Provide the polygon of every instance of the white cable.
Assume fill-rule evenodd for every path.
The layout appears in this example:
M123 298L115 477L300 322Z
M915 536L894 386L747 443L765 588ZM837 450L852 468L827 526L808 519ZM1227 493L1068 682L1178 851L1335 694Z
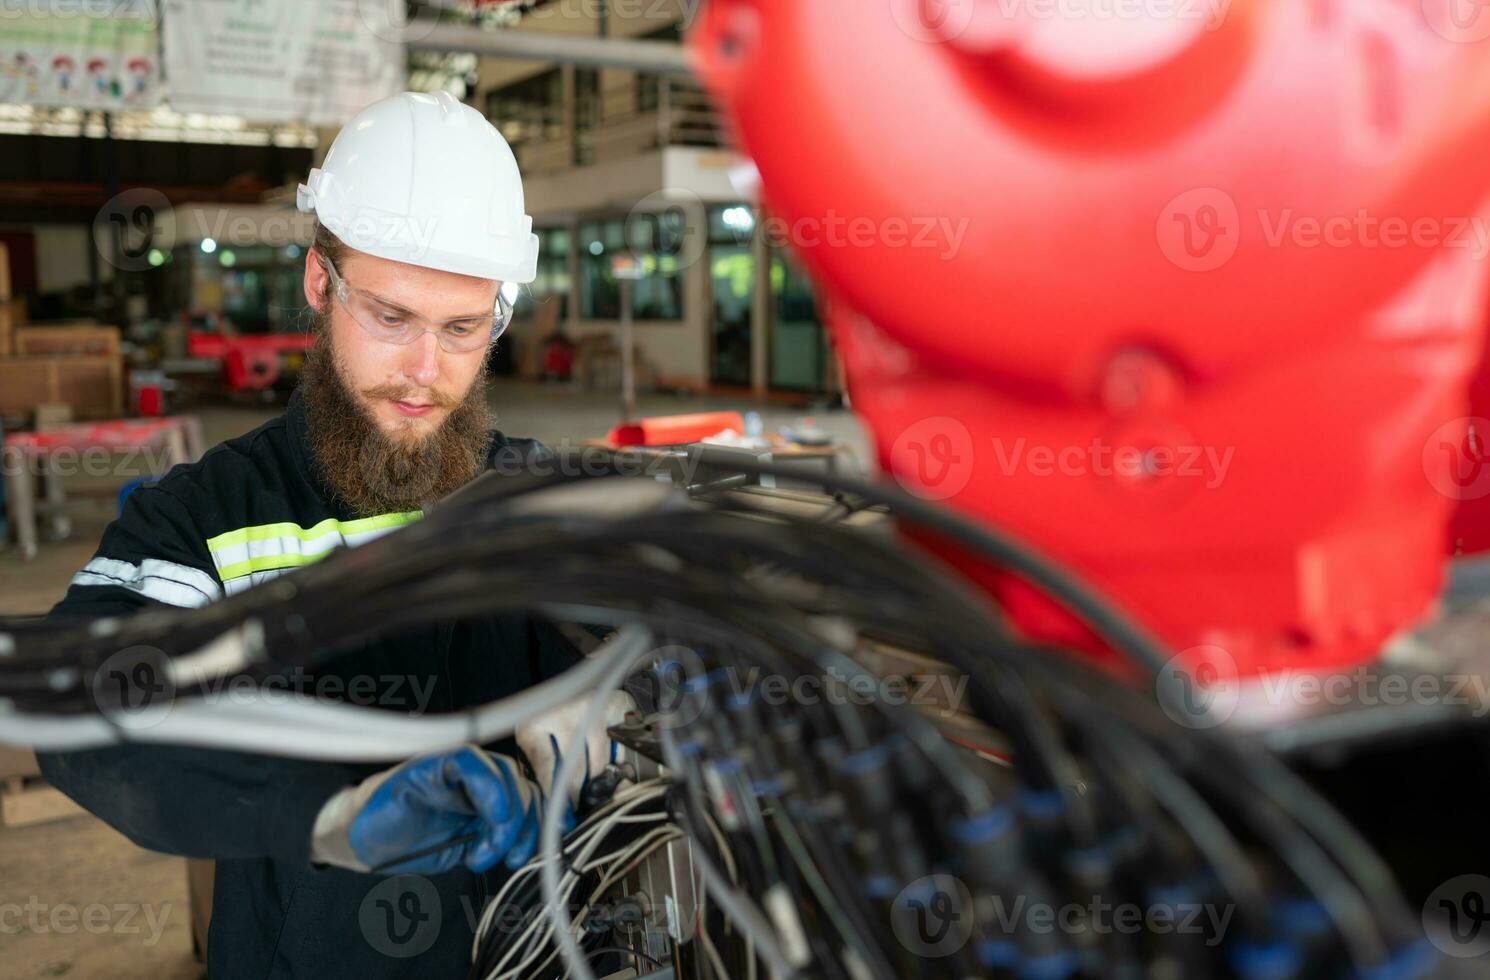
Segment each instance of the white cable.
M639 862L665 845L684 838L682 830L675 823L655 829L632 843L583 869L585 873L607 863L622 866L621 870L609 869L585 903L577 911L574 922L582 922L588 915L595 902ZM490 976L494 980L506 977L529 977L543 969L557 954L558 950L551 950L547 956L536 964L532 962L547 945L553 931L553 923L546 918L536 920L525 931ZM527 940L535 925L541 921L545 929L529 943L534 947L526 957L510 968L503 968L523 940ZM567 874L563 889L565 899L571 896L583 875Z
M627 853L616 859L615 863L621 867L609 869L568 927L573 930L576 924L584 921L595 902L643 861L672 842L685 839L682 829L674 823L650 833L625 849ZM545 968L559 953L557 949L550 951L547 957L535 965L530 965L533 957L540 953L550 936L545 934L540 941L539 946L529 957L501 977L524 977L531 976ZM579 883L577 878L569 886L568 891L572 892L573 885ZM551 932L553 927L551 921L548 925Z
M642 783L624 787L587 817L586 821L572 835L566 846L576 852L578 862L586 862L593 849L585 846L592 840L605 835L614 823L624 822L658 821L666 819L666 814L660 813L631 816L628 811L641 804L664 796L670 784L667 780L653 779ZM539 858L535 858L511 875L493 900L488 905L473 939L472 958L474 962L489 930L491 920L520 880L538 869Z
M541 879L546 906L558 948L570 972L579 980L596 980L581 949L571 932L572 924L566 921L560 893L560 877L558 863L561 842L560 825L563 806L550 806L544 813L541 827L539 853L542 858ZM618 652L612 659L610 669L592 697L582 721L568 739L552 785L567 786L573 778L581 761L588 758L584 748L586 735L602 718L612 691L619 687L634 665L652 652L644 648L627 656Z
M737 865L732 851L720 827L712 814L704 813L704 819L717 845L722 858L726 865L726 870L732 885L738 886L739 882ZM756 980L756 961L754 943L751 933L745 932L745 951L747 967L747 980ZM731 925L731 921L727 917L725 923L727 931ZM704 900L708 893L705 887Z
M744 934L753 940L777 978L791 977L797 973L784 953L768 920L749 898L741 893L727 881L702 848L695 848L691 857L702 874L706 890L713 896L727 916L733 919ZM671 729L664 725L659 729L665 762L669 769L680 776L684 770Z
M592 690L615 662L633 663L649 642L647 629L632 625L566 672L514 695L465 712L413 718L382 710L349 705L291 700L285 704L265 703L264 697L295 699L293 692L256 691L251 701L239 703L230 692L208 700L189 698L160 704L134 715L66 717L0 710L0 742L50 751L71 751L129 742L185 745L327 761L360 762L396 761L470 742L481 744L508 736L519 726Z
M715 947L705 928L701 928L699 934L700 941L715 973L717 980L729 980L729 975L723 964L721 956Z
M540 950L547 939L548 922L546 916L537 916L510 943L511 947L497 964L490 976L495 977L505 974L504 967L514 953L525 945L534 943L533 934L542 930L536 941L537 947L528 957L519 963L519 967L526 964ZM563 888L566 900L571 896L582 875L622 856L628 848L621 849L589 862L581 867L581 874L566 873ZM648 834L655 834L657 830L676 829L676 825L669 824L667 828L658 828ZM665 815L659 814L657 816L665 819Z

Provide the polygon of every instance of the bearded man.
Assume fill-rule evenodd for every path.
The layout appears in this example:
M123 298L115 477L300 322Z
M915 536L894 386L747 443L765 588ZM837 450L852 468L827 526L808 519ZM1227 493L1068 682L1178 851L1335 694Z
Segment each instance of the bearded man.
M511 291L534 278L537 250L515 160L505 140L479 113L444 94L404 94L372 105L349 122L300 194L300 207L318 215L314 246L308 251L303 290L315 317L315 345L300 386L282 416L135 491L52 615L59 619L123 616L160 605L199 606L234 594L417 520L425 506L469 481L500 456L505 466L542 447L491 431L484 372L488 353L509 319ZM44 774L56 786L144 848L216 860L214 907L207 947L213 980L291 976L379 978L465 975L474 925L505 872L533 854L543 796L503 743L427 755L388 769L181 747L136 744L40 757ZM552 625L521 616L442 623L345 650L293 678L294 695L416 714L456 710L516 693L571 666L577 654ZM238 687L216 696L242 698Z

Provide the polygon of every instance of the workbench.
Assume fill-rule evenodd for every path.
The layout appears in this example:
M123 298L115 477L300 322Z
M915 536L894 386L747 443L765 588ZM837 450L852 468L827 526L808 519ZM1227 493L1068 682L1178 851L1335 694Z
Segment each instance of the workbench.
M54 537L62 538L71 533L64 479L68 474L58 465L64 457L80 461L86 453L131 454L157 454L155 460L161 462L158 473L149 474L158 478L175 465L199 460L204 448L200 421L191 415L160 418L117 420L63 426L32 433L12 433L4 436L3 468L8 512L23 559L30 560L37 552L37 516L48 517ZM40 500L37 494L38 477L43 489Z

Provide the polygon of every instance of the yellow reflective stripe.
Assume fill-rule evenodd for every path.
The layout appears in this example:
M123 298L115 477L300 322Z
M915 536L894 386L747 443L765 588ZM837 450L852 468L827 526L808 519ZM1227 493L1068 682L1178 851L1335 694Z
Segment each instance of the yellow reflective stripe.
M285 537L297 538L302 541L313 541L334 531L344 536L408 524L423 517L422 510L402 513L393 513L345 522L334 519L327 519L308 529L292 523L282 523L242 528L227 532L206 541L209 552L216 552L231 546L256 541ZM244 563L236 563L235 568Z
M219 577L224 583L260 571L273 570L304 566L322 560L337 549L333 548L321 553L310 555L288 553L255 557L229 565L219 569Z

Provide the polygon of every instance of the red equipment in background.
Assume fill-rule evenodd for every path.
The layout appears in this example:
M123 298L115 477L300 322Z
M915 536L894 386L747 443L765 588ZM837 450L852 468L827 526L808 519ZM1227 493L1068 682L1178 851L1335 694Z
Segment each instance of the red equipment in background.
M221 361L225 384L232 391L258 391L270 389L280 377L283 360L293 356L301 361L314 342L309 333L242 334L234 332L217 317L207 318L218 327L213 330L191 329L191 319L187 316L187 353L191 358Z
M1183 656L1212 659L1219 646L1244 676L1280 668L1327 669L1372 659L1385 640L1430 612L1442 584L1445 534L1462 493L1434 446L1464 439L1470 378L1481 358L1487 301L1479 232L1490 219L1490 44L1453 17L1453 0L1236 0L1228 5L1162 5L1169 17L1067 16L1049 5L903 0L870 5L844 0L709 0L689 39L701 73L758 166L771 215L831 297L831 325L855 408L872 427L881 462L909 489L979 516L1063 562ZM1099 649L1096 638L1029 588L968 564L1030 634Z

